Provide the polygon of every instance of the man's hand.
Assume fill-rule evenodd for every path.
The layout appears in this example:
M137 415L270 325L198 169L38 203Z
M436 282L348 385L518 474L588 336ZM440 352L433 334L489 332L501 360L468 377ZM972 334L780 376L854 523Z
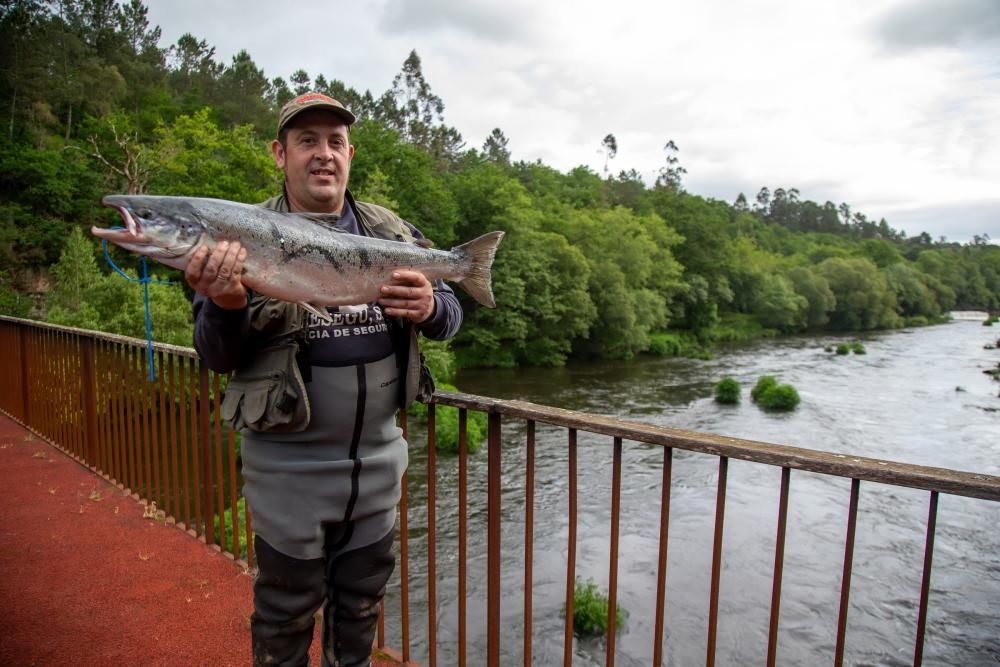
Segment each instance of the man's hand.
M238 241L230 242L220 241L211 252L205 244L198 248L185 269L185 278L192 289L208 297L221 308L236 310L245 307L247 303L247 291L242 282L243 265L246 258L246 251Z
M405 318L415 323L424 322L434 314L435 306L432 284L422 273L416 271L401 270L394 272L390 283L382 287L379 302L383 307L386 315Z

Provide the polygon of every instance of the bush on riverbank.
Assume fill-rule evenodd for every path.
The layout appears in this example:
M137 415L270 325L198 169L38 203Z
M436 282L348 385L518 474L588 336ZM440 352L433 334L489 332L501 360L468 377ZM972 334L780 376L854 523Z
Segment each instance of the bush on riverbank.
M751 393L752 400L764 409L777 411L792 410L799 404L800 398L796 389L788 384L779 384L774 376L761 376Z
M583 584L578 578L575 584L573 600L573 624L575 632L582 635L600 636L606 633L608 628L608 612L609 602L608 597L599 591L595 580L589 579ZM628 614L620 605L616 605L615 616L615 631L620 630ZM561 610L561 615L565 616L565 605Z
M716 384L714 389L716 402L723 404L736 404L740 402L740 396L741 390L738 382L729 376L725 377Z
M856 341L857 342L852 343L851 346L852 351L856 354L862 355L866 354L866 350L865 346L861 343Z
M435 420L436 450L454 453L459 453L459 425L458 408L442 405L435 405ZM487 417L483 412L467 411L467 448L469 453L475 453L479 451L487 433ZM419 424L427 424L428 405L415 401L408 410L408 414ZM443 383L436 387L441 390L455 392L459 391L454 385Z
M850 345L846 343L842 343L837 345L836 350L836 355L847 355L850 353L851 349Z
M703 359L711 359L711 353L705 349L696 337L687 331L679 331L675 332L657 332L649 335L649 346L646 352L652 355L662 357L683 357Z

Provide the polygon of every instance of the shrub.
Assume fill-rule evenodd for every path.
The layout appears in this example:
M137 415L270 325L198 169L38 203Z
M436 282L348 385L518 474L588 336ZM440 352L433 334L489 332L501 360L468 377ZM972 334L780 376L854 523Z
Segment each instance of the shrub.
M456 453L459 451L459 425L458 408L438 404L435 408L435 418L436 450ZM469 454L479 451L487 433L487 417L483 412L467 411L467 447ZM407 412L418 422L426 424L428 408L424 403L414 402ZM454 385L444 383L436 387L444 391L459 391Z
M767 390L777 385L777 381L775 377L767 375L760 377L751 393L751 397L754 402L757 402L762 394Z
M824 351L828 353L830 353L834 352L834 348L830 345L828 345L824 347Z
M715 400L720 403L725 404L735 404L740 402L740 396L741 390L737 381L729 376L725 377L715 385Z
M768 387L758 398L758 404L765 409L778 411L783 410L792 410L799 404L800 398L796 389L787 384Z
M586 583L581 583L579 577L575 583L573 601L573 623L574 629L578 634L599 636L605 634L608 628L608 598L598 590L597 585L592 579L588 579ZM616 605L615 616L615 627L616 631L622 627L628 614L620 605ZM560 613L565 616L565 605Z
M926 316L921 315L918 315L905 318L905 326L910 327L919 327L926 326L930 324L930 322Z
M862 354L860 355L866 354L866 348L861 342L855 342L851 344L852 351L856 354Z
M841 355L848 355L851 350L851 346L846 343L842 343L837 346L836 350L836 354Z
M996 316L990 316L990 317L983 321L983 326L991 326L998 321L998 317Z

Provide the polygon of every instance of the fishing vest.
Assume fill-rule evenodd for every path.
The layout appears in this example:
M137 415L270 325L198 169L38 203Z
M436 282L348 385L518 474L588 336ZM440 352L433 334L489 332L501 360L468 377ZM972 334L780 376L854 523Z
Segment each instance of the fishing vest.
M305 384L311 374L306 335L306 310L299 305L256 294L249 299L250 317L249 346L253 351L244 365L232 372L222 406L222 415L236 429L249 428L256 431L298 432L307 429L312 415ZM388 317L389 330L400 375L399 406L405 410L414 400L429 401L435 385L419 348L418 331L406 318ZM384 207L356 200L347 192L347 200L364 235L394 241L413 242L417 240L402 219ZM290 212L286 198L283 193L258 205L277 211Z

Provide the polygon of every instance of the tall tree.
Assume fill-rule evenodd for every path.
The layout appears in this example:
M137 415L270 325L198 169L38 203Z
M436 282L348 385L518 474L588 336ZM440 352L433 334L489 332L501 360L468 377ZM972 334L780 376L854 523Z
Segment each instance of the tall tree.
M509 141L500 128L494 128L483 144L483 152L486 159L491 162L498 165L505 166L510 165L510 152L508 148Z
M688 171L680 163L678 155L679 149L676 143L672 140L668 140L663 148L665 155L665 160L666 164L661 168L656 181L656 186L677 193L682 191L682 176Z
M618 147L617 140L614 134L608 133L601 142L601 147L600 152L604 153L604 169L602 169L607 177L609 161L617 155Z

